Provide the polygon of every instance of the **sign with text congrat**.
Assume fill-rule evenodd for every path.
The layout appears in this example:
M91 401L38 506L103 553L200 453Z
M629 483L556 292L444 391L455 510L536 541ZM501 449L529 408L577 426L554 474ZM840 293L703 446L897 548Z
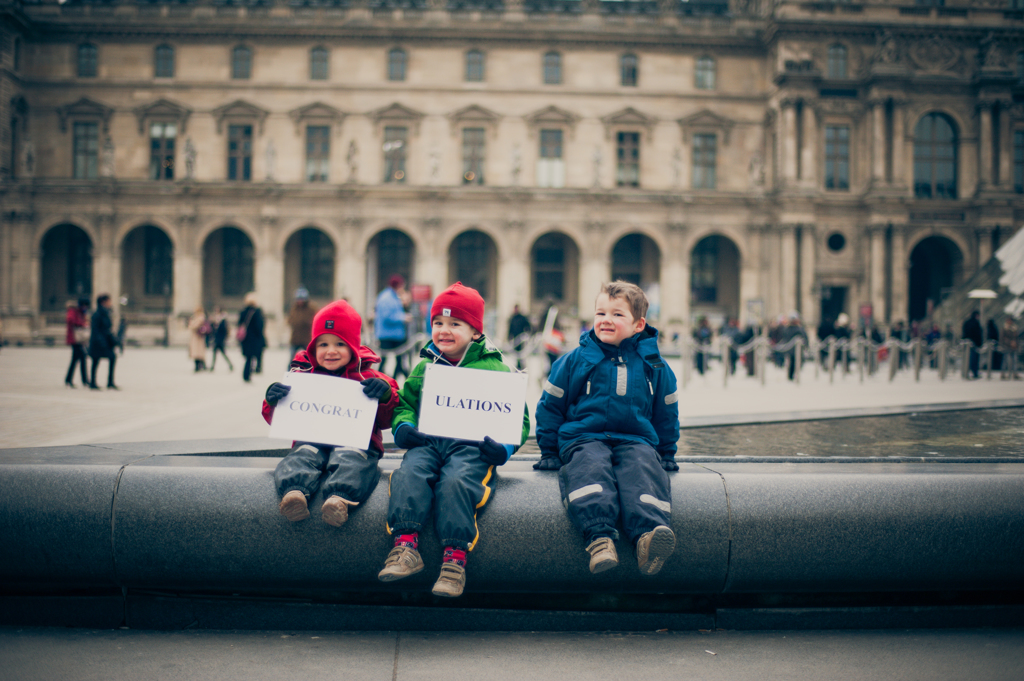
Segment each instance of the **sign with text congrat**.
M306 373L287 372L281 382L291 386L291 392L276 405L269 433L270 437L337 446L345 446L366 449L369 445L377 410L378 402L366 397L359 382L337 377Z
M427 434L469 440L482 441L486 435L503 444L519 445L521 440L528 374L490 371L430 364L426 368L420 407L418 429Z

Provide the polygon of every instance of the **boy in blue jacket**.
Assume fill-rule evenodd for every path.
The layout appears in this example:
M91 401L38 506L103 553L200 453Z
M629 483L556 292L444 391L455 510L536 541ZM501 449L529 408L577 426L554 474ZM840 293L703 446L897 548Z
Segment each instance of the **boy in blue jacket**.
M634 284L618 281L603 285L596 301L593 329L581 337L580 346L555 362L536 410L538 443L543 457L533 468L544 470L559 470L560 493L572 521L584 534L592 573L603 572L619 565L614 540L619 537L616 527L621 512L623 529L635 548L639 570L643 575L657 575L676 546L671 524L671 493L667 471L679 470L675 460L679 430L676 378L660 355L657 343L658 331L646 324L648 302L643 290Z

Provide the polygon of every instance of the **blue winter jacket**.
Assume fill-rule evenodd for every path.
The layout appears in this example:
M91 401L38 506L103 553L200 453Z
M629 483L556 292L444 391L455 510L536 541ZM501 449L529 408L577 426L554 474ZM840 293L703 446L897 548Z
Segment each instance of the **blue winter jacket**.
M387 288L378 295L375 307L375 330L378 340L392 340L405 341L407 336L406 313L401 300L393 288Z
M625 340L617 347L599 341L592 331L581 336L579 347L555 361L536 409L536 436L542 454L563 453L572 442L583 438L602 440L614 439L640 441L650 444L662 458L674 459L679 435L678 394L675 377L661 356L657 344L658 330L648 325L643 331Z

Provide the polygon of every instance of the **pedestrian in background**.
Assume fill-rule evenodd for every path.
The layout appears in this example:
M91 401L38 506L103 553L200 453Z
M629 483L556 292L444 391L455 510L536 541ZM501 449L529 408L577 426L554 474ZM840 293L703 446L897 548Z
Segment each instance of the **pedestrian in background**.
M511 344L516 355L517 369L521 370L524 368L521 354L527 339L524 337L532 332L532 325L527 317L521 313L519 305L515 303L509 322L507 338Z
M780 345L785 346L791 343L793 346L781 352L789 362L788 371L788 379L792 381L795 375L797 352L801 352L801 346L794 340L798 338L802 339L803 345L807 344L807 335L801 324L799 314L794 311L789 314L787 323L780 333L779 340Z
M980 312L974 311L968 319L962 324L962 339L970 341L971 345L969 352L968 378L979 379L979 349L983 342L983 332L980 320Z
M250 382L252 373L258 373L266 343L264 332L264 317L262 311L259 307L255 292L251 292L245 295L244 301L246 305L240 313L236 336L240 344L244 360L243 377L244 382Z
M92 359L90 389L99 390L96 381L98 367L101 359L108 359L108 374L107 389L114 390L120 390L114 383L114 373L116 361L115 350L117 346L117 339L112 330L113 328L110 312L112 305L110 295L102 294L97 297L97 308L91 318L91 325L89 345L89 354Z
M311 329L316 310L310 303L307 289L301 287L295 291L294 301L288 316L287 321L290 327L290 357L294 357L299 352L306 349L311 339Z
M1017 360L1020 347L1019 329L1012 316L1007 315L1002 326L1000 340L1000 347L1003 353L1003 362L1001 376L1001 380L1011 379L1016 380L1020 379L1017 369Z
M210 321L213 352L209 369L210 371L214 370L217 355L218 351L222 354L229 367L229 371L233 371L233 366L226 353L225 345L229 330L225 314L220 306L215 306Z
M211 330L207 318L205 311L202 306L197 306L188 323L188 329L190 333L189 346L189 356L194 362L194 373L206 370L205 358L206 354L206 337Z
M703 375L706 368L705 363L706 353L704 352L705 346L710 345L713 333L707 318L702 315L698 321L698 325L693 332L693 337L696 344L695 353L695 362L698 373Z
M68 301L66 317L66 344L70 346L72 351L71 361L65 379L65 385L70 388L74 388L73 379L76 365L80 362L80 366L82 385L87 387L90 383L87 374L87 355L86 346L89 341L89 329L86 315L91 301L86 297L78 298L77 304L73 301Z
M406 308L409 302L405 279L401 275L395 274L388 279L388 287L379 294L376 301L374 313L374 330L379 346L383 350L391 350L399 347L406 343L408 335L407 324L410 318ZM397 380L399 373L408 378L409 373L404 363L403 355L396 353L393 377Z

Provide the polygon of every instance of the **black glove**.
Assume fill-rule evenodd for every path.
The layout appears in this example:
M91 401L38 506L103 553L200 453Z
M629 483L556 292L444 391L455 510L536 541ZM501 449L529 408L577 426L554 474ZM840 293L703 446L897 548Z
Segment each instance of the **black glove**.
M548 470L557 471L562 467L562 463L557 454L542 454L541 459L532 466L536 470Z
M282 399L289 394L291 387L287 385L278 382L274 382L268 388L265 397L267 404L273 407Z
M403 449L411 449L415 447L425 445L428 440L427 436L422 433L412 426L408 424L402 424L393 433L396 446Z
M661 458L661 464L662 468L666 471L679 471L679 466L675 460L674 456L670 457L665 457Z
M489 436L485 436L484 440L479 445L481 458L486 464L497 466L504 464L509 458L508 452L504 445L498 443Z
M386 402L390 399L391 393L391 387L386 380L376 377L365 379L360 382L363 387L363 392L368 398L377 400L381 402Z

